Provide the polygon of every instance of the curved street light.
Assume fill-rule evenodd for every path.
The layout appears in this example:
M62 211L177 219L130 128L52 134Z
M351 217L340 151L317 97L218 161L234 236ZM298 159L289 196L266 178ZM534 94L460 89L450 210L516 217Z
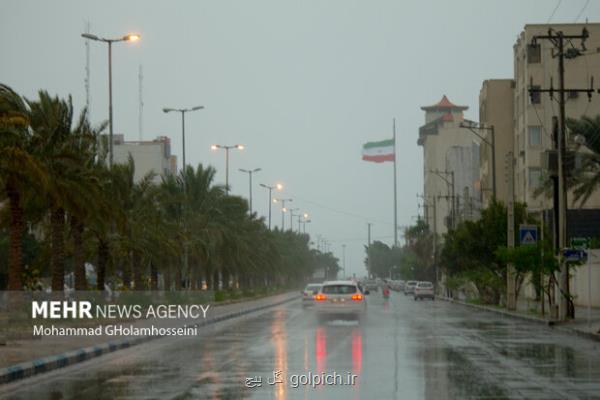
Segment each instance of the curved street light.
M204 109L204 106L197 106L190 108L163 108L163 113L176 112L181 112L182 130L182 170L185 174L186 162L185 139L185 113L192 111L196 111L199 110Z
M112 43L125 41L132 42L138 42L142 37L136 33L130 33L119 38L112 39L100 37L96 35L88 33L82 33L81 36L86 39L107 43L108 45L108 69L109 91L109 167L113 165L114 154L113 149L113 117L112 94Z
M233 149L244 150L244 146L240 144L230 145L224 145L214 144L212 145L211 146L211 150L215 151L219 149L224 149L226 154L226 193L229 194L229 189L230 191L229 184L229 150Z

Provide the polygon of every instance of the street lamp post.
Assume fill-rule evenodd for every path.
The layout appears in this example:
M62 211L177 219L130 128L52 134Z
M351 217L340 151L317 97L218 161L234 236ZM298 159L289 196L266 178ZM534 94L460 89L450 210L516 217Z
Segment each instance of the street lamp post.
M294 214L294 211L300 210L298 209L300 208L291 208L288 210L290 214L290 231L293 231L293 217L297 216L301 216L299 215Z
M271 219L272 201L273 203L272 196L272 189L276 189L280 191L283 189L283 185L279 184L274 185L276 186L272 186L266 185L261 183L260 186L268 190L269 192L269 210L268 221L269 231L271 228Z
M182 170L185 174L186 162L185 137L185 113L192 111L196 111L199 110L204 109L204 106L194 106L196 107L182 109L172 108L163 108L163 113L176 112L181 112L182 136Z
M491 147L492 155L492 189L493 197L495 200L497 195L496 178L496 153L495 134L494 125L486 126L485 125L467 124L461 123L460 127L468 129L470 131L479 138L485 143ZM491 135L491 141L485 138L475 131L474 129L485 130L489 130Z
M308 213L301 213L303 214L298 214L298 233L301 233L301 224L305 221L306 221L308 217ZM302 219L303 217L304 221Z
M108 43L108 69L109 91L109 166L113 166L113 160L114 156L113 151L113 117L112 94L112 43L125 41L134 42L140 40L140 34L128 34L120 38L112 39L103 38L93 34L87 33L82 33L81 36L86 39Z
M240 169L238 170L245 173L248 173L249 177L249 209L251 215L253 211L252 202L252 177L253 173L261 171L261 168L256 168L252 170Z
M276 198L272 201L276 203L280 202L281 204L281 228L282 232L284 230L285 222L285 214L286 210L285 203L287 202L291 202L294 200L290 198L286 199L280 199Z
M211 150L223 149L225 150L226 156L226 193L229 194L229 189L230 191L229 184L229 150L234 149L244 150L244 146L239 144L233 145L221 145L215 144L211 146Z

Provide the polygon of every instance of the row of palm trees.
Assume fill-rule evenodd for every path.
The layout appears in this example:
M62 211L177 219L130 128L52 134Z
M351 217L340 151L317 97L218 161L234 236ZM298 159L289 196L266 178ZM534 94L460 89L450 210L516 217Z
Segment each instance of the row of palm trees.
M233 284L240 287L286 285L305 280L321 262L338 264L334 257L309 249L309 236L288 231L268 230L262 218L248 212L247 202L240 197L227 195L225 187L214 183L216 170L209 166L187 167L178 175L169 175L160 179L150 172L138 182L134 181L135 165L131 158L124 164L107 165L107 142L101 134L106 125L91 126L86 109L75 119L71 98L61 99L41 90L35 100L23 98L9 87L0 84L0 227L8 236L7 290L19 290L30 286L31 265L38 265L42 274L51 277L52 291L63 291L66 272L73 271L75 290L90 289L86 276L86 263L93 263L96 274L95 288L102 291L108 282L119 288L140 290L160 288L175 289L227 288ZM24 267L23 242L33 232L39 244L33 261Z

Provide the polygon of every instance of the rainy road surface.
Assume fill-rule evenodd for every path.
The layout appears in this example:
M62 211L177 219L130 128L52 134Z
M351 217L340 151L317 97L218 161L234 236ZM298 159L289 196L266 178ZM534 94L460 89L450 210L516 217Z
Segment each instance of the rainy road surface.
M497 399L512 398L535 399L600 399L600 344L539 326L444 302L416 301L395 292L385 303L380 293L373 293L369 298L367 317L361 322L338 320L319 322L311 312L302 309L299 300L239 319L223 322L205 330L199 337L161 339L37 377L0 387L0 398L17 399L288 399L459 399L474 398ZM335 373L340 375L335 385L299 385L306 379L325 373ZM262 376L262 387L246 388L246 380ZM268 384L275 371L283 371L284 383ZM355 384L348 384L353 374L357 376Z

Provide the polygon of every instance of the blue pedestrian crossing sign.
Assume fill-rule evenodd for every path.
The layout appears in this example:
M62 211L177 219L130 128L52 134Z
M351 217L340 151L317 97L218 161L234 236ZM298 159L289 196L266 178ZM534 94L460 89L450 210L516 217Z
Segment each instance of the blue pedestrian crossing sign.
M525 225L523 224L519 226L519 236L521 245L534 245L537 243L537 239L538 233L536 225Z

